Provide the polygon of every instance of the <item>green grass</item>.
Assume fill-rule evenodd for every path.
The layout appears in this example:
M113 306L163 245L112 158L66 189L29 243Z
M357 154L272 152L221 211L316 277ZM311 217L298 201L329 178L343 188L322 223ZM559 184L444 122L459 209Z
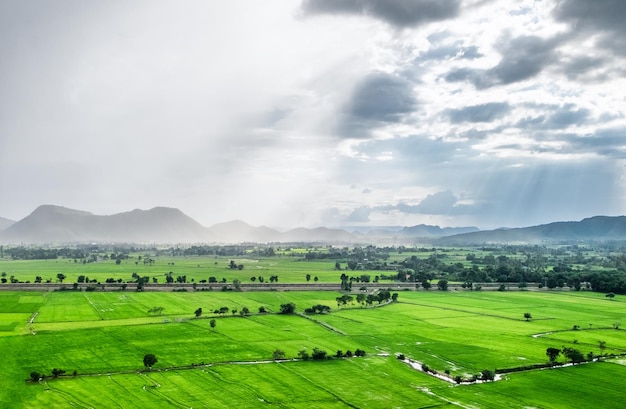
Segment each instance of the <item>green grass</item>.
M599 341L606 342L606 353L626 353L626 331L611 329L614 322L624 322L626 304L619 299L608 301L602 294L563 292L402 292L397 303L375 308L362 308L358 304L337 309L334 292L186 292L105 292L0 293L0 350L4 352L4 369L0 373L0 402L11 402L3 407L142 407L258 407L271 406L291 408L318 407L324 408L365 407L377 408L446 406L456 401L467 407L555 407L590 406L606 395L610 401L605 407L617 407L619 384L626 374L626 366L613 363L594 363L574 367L509 374L506 380L488 384L455 386L413 370L393 357L398 352L440 371L449 370L454 375L470 376L484 369L508 368L546 362L545 348L568 346L599 355ZM225 364L234 361L268 361L275 349L282 349L290 359L303 349L310 351L317 346L332 355L338 350L365 349L368 357L320 362L291 362L263 364ZM255 313L260 305L277 312L284 302L296 302L298 312L316 303L332 306L333 313L309 318L274 314L220 317L211 312L223 306L240 310L245 306ZM79 376L50 379L42 385L23 382L32 370L48 374L54 367L77 372ZM154 372L142 375L142 357L153 352L159 359ZM163 316L148 315L150 308L163 306ZM193 369L176 369L193 364L213 364ZM193 312L200 306L204 312L201 318L195 318ZM523 320L525 311L533 315L531 322ZM218 324L213 329L209 324L213 317ZM392 356L375 356L386 352Z
M12 260L0 259L0 271L5 272L7 280L12 276L21 281L34 281L38 275L45 281L57 282L57 274L61 273L66 276L65 283L74 283L82 275L103 283L108 278L120 279L130 281L134 272L141 276L154 277L161 283L165 283L165 275L172 271L173 277L185 275L188 282L206 280L215 276L219 282L224 278L230 284L235 278L244 283L251 283L250 277L263 276L267 283L271 275L278 275L280 283L305 283L307 274L311 275L311 284L316 275L321 283L338 283L341 273L334 270L335 260L313 261L305 261L296 257L246 258L237 258L205 256L175 257L155 258L154 265L144 264L135 256L117 265L114 260L104 260L97 262L84 264L68 259L44 260ZM228 268L230 260L243 265L244 270L232 270ZM358 274L369 274L373 277L381 272L371 271L359 271Z

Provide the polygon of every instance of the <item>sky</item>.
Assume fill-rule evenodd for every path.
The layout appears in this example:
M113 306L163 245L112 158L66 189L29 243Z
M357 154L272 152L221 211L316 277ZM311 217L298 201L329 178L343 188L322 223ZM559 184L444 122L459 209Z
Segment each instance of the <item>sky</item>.
M0 0L0 216L20 221L41 204L52 204L104 215L159 206L176 207L206 226L235 219L276 228L328 226L410 226L422 223L441 226L518 227L604 215L626 214L626 9L623 0L292 0L166 1Z

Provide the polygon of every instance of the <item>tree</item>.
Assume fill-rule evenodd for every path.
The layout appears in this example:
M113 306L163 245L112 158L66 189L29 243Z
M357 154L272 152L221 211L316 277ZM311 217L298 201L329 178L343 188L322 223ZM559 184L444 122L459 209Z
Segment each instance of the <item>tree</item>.
M198 318L202 315L202 308L197 308L199 309L196 309L194 313L197 319Z
M155 365L158 361L157 357L153 354L145 354L143 360L144 366L148 368L149 369L151 369L153 365Z
M606 348L606 341L599 341L598 344L599 348L601 351L601 355L604 355L604 352Z
M424 279L421 283L422 287L426 290L429 290L432 286L432 285L429 281L425 280Z
M615 295L613 292L610 292L606 294L605 297L609 298L610 300L614 299Z
M39 372L35 371L32 371L30 374L30 379L34 382L39 381L39 380L42 376Z
M393 293L391 298L393 302L397 302L398 298L398 293Z
M352 283L349 279L349 277L344 273L342 273L340 277L341 283L341 290L344 291L351 291L351 287Z
M210 326L213 330L216 326L216 321L215 319L211 319L210 322Z
M495 372L489 369L483 369L485 370L481 371L481 379L485 381L493 381L495 378Z
M567 358L573 363L577 363L582 362L584 361L584 357L582 353L580 351L573 348L565 347L562 351L563 355Z
M63 375L66 371L61 369L55 368L53 368L52 373L53 377L56 378L61 375Z
M57 276L57 278L61 284L66 277L66 275L62 273L58 273Z
M266 308L264 306L260 306L258 309L258 312L262 314L265 313L267 313L268 312Z
M312 355L313 356L311 356L313 360L322 360L326 359L327 353L327 352L316 347L313 350Z
M447 291L448 289L448 281L444 279L440 280L439 280L437 284L438 289L442 291Z
M293 314L295 311L296 307L295 303L291 302L289 303L281 304L280 307L280 313L283 314Z
M245 316L246 316L250 315L250 311L249 308L244 306L240 312L240 315Z
M276 349L273 353L273 359L276 360L280 360L285 359L285 352L279 349Z
M311 278L311 275L310 274L306 274L306 281L309 282L310 282Z
M298 355L302 360L306 361L310 359L310 355L309 354L306 350L303 349L298 352Z
M550 362L553 363L554 363L560 354L561 352L561 350L557 348L553 348L551 347L546 349L546 354L548 357Z
M532 317L531 313L526 312L525 314L524 312L524 317L527 322L532 318Z

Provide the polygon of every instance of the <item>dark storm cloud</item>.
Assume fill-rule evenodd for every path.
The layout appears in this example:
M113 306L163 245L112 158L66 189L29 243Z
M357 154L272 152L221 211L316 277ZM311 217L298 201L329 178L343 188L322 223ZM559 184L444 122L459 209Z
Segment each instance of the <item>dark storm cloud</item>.
M380 206L372 208L368 208L369 212L368 217L371 212L376 211L384 213L388 213L394 211L406 214L437 215L447 215L445 216L476 214L478 207L460 204L458 203L458 199L451 190L447 190L428 195L416 205L411 205L404 203L400 203L393 205Z
M606 58L598 57L583 56L574 58L564 63L562 67L564 74L571 80L576 80L581 78L587 76L590 71L595 69L602 68L609 62ZM606 76L603 69L599 74L593 77L597 80L604 80Z
M561 106L551 105L534 106L539 109L544 113L534 117L528 117L521 120L514 126L518 128L530 130L546 130L565 129L572 126L582 125L586 123L590 120L591 112L589 109L576 107L574 104L566 104Z
M375 73L366 77L357 84L345 109L344 118L340 126L340 131L343 135L351 137L366 137L371 129L382 125L401 122L404 116L415 110L417 102L413 94L413 84L407 80L387 73Z
M486 122L490 122L502 117L511 110L511 108L508 103L489 103L481 105L470 106L460 109L452 109L445 111L452 123L473 122L471 123Z
M456 44L432 48L420 54L417 61L438 60L442 60L455 58L462 59L468 59L470 60L479 58L483 56L478 50L478 47L474 46L464 47L459 43Z
M588 109L582 108L574 109L574 104L568 104L556 110L547 120L545 124L549 127L555 129L560 129L575 125L580 125L586 122L591 113Z
M624 18L626 15L626 3L622 0L562 0L554 10L554 16L559 20L573 24L575 30L608 31L626 33L626 27L624 24Z
M505 85L529 79L537 75L546 67L556 61L557 56L555 50L563 41L563 37L556 37L545 39L535 36L522 36L510 39L505 35L500 41L498 50L501 55L501 61L494 67L486 70L480 69L459 68L448 73L445 77L446 81L451 82L467 81L473 83L476 88L483 89L498 85Z
M400 28L417 26L431 22L454 18L459 14L461 1L457 0L304 0L301 5L301 9L308 15L325 14L350 14L360 16L367 16L381 20L389 24Z
M596 47L609 50L614 55L626 56L626 25L624 21L626 14L626 2L622 0L597 0L593 1L581 0L562 0L554 10L553 16L558 20L569 24L573 33L579 41L594 38ZM598 65L585 65L583 59L582 64L576 64L573 68L584 68L588 69L598 67ZM620 76L626 76L623 70L614 73Z
M572 150L579 152L586 152L593 151L602 156L624 159L626 158L626 126L619 128L614 128L598 130L592 134L571 136L568 140Z

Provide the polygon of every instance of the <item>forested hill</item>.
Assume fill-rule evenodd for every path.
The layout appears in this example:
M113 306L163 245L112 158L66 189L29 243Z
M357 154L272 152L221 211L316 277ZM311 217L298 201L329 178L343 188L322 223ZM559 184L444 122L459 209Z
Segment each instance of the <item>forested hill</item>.
M531 243L565 241L626 240L626 216L596 216L578 221L558 222L523 228L489 230L455 235L440 239L437 243L441 245L463 245L489 243Z

